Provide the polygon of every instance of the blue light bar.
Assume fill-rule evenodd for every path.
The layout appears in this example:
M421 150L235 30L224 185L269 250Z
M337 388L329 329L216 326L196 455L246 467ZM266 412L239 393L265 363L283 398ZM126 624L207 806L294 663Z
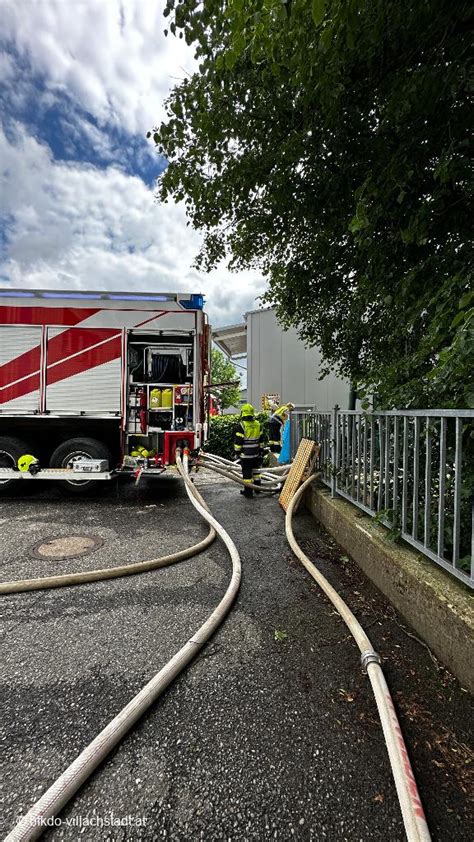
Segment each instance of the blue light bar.
M119 300L128 301L151 301L164 302L175 299L173 296L161 295L118 295L108 294L107 298L111 300L121 301Z
M79 299L84 300L95 299L93 300L101 299L102 295L101 294L85 293L49 292L44 292L41 296L42 298L57 299Z
M190 294L188 298L182 298L178 299L178 295L173 293L169 294L138 293L138 294L96 292L83 292L30 290L26 291L20 290L9 290L4 288L0 290L0 297L5 298L33 298L77 300L104 300L141 302L139 301L156 302L178 301L183 308L193 310L202 310L204 306L204 296L201 294Z
M189 300L181 299L180 298L179 302L185 309L202 310L204 306L204 296L201 294L191 294Z
M15 297L22 298L31 297L35 297L35 292L17 291L11 291L1 290L0 295L2 297Z

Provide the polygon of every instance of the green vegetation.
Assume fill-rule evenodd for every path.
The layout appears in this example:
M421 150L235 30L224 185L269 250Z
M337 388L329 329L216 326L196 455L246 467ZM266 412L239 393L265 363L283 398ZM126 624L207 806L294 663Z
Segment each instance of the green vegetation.
M210 422L209 439L206 449L208 452L228 459L232 459L234 454L233 446L235 429L239 419L239 415L225 415L212 417ZM259 413L256 417L260 422L265 437L268 438L267 426L268 418L268 414L264 413Z
M211 384L236 383L240 383L240 378L236 368L225 356L222 352L217 349L211 349ZM233 386L231 385L223 388L216 389L215 392L222 410L232 406L238 407L240 403L240 385Z
M194 45L200 69L175 87L167 103L167 120L152 133L158 148L170 162L158 185L160 198L184 201L192 224L204 232L204 244L196 264L209 269L226 256L234 268L259 267L268 278L267 302L275 306L282 324L296 326L305 342L320 345L327 368L346 376L358 387L360 395L377 393L380 407L473 407L474 294L469 270L472 190L468 158L469 131L468 68L471 5L465 0L232 0L168 0L164 12L169 33Z

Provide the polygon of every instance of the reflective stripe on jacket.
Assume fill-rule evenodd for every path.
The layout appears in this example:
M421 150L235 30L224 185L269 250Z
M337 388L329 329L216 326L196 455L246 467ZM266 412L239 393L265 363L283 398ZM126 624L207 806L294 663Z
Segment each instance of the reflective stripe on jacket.
M263 438L259 421L254 420L250 421L244 418L240 422L236 430L234 441L234 451L243 459L252 459L259 458L261 446Z
M281 437L282 429L284 424L283 419L278 416L275 413L270 416L268 425L269 435L268 443L272 452L279 452L281 445Z
M274 426L278 425L281 429L284 423L283 417L282 419L281 415L277 414L278 410L270 416L269 420L269 424Z

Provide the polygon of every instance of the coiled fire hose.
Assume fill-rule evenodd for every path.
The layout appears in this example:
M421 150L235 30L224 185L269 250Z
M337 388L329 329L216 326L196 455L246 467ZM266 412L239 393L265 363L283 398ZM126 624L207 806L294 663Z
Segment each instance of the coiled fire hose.
M201 451L200 456L204 458L207 462L211 462L223 468L236 472L240 475L240 467L239 463L214 454L207 453L206 451ZM261 472L262 478L265 478L271 481L281 481L288 473L290 469L290 465L277 465L269 467L262 467Z
M24 842L38 838L45 829L47 819L56 816L104 759L200 650L225 618L239 590L241 575L241 562L236 546L226 531L210 513L206 504L188 476L188 454L184 451L184 466L181 460L181 452L176 452L176 463L191 503L203 518L220 537L228 550L232 561L232 576L226 592L218 605L200 628L170 660L109 723L81 753L35 804L6 837L5 842Z
M286 535L291 548L295 554L332 603L348 627L360 650L362 665L369 677L375 698L386 744L401 810L408 842L429 842L431 838L406 747L391 696L380 663L380 657L375 651L363 628L342 598L300 548L294 536L292 524L293 513L306 488L315 480L317 474L313 474L300 487L291 500L286 513L285 525Z
M212 471L233 481L249 489L269 494L274 494L281 490L281 484L284 480L289 468L285 468L281 473L276 474L271 470L262 470L262 484L257 486L253 483L244 482L237 464L223 458L201 452L198 465Z
M212 462L221 467L240 473L240 466L238 462L227 459L223 457L212 454L202 450L199 455L207 461ZM262 467L261 471L262 477L266 477L270 480L279 480L289 472L291 465L276 465L274 466Z

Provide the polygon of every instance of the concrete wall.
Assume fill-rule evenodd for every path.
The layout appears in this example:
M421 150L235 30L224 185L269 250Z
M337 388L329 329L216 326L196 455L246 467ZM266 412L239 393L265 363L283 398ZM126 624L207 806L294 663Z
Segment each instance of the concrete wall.
M328 376L321 381L317 380L321 369L321 355L317 349L308 349L298 337L296 330L292 329L284 331L277 321L274 311L270 309L248 313L246 317L247 323L247 361L248 366L247 383L249 402L260 408L262 394L279 394L284 402L290 401L297 405L315 406L320 409L331 409L336 403L343 408L348 408L349 394L349 382L332 375Z
M474 597L467 588L435 564L406 545L394 543L387 538L387 531L348 502L340 498L333 499L327 489L312 486L306 494L305 503L312 513L402 615L436 655L454 674L465 688L474 693Z

